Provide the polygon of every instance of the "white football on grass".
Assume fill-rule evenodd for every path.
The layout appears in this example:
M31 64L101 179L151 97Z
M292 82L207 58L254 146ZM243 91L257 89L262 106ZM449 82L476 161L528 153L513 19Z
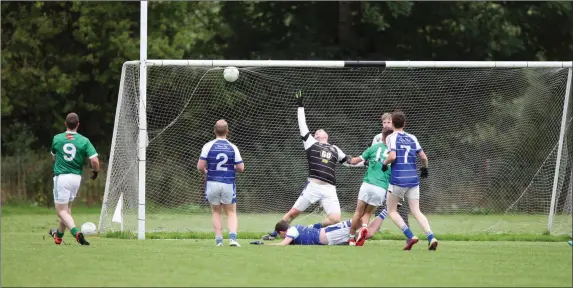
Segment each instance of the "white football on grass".
M83 233L85 235L95 235L96 233L97 227L94 223L90 222L85 222L81 227L81 233Z

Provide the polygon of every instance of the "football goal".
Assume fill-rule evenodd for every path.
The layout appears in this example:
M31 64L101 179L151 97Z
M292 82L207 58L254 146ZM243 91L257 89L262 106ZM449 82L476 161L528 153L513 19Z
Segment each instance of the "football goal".
M245 164L245 173L239 174L236 185L239 231L269 233L283 214L290 209L300 194L308 174L306 158L298 129L294 92L300 88L304 93L307 121L310 130L324 129L330 134L329 140L350 155L358 156L370 145L375 135L381 132L381 114L398 108L406 114L406 130L416 135L429 158L429 177L421 181L421 210L428 215L436 234L494 232L571 234L573 171L573 147L571 90L572 62L458 62L410 61L247 61L217 60L148 60L126 62L123 66L102 209L98 232L120 231L137 233L142 240L148 232L212 232L210 208L204 196L202 176L196 168L202 146L214 138L213 127L216 120L225 119L229 124L229 140L238 146ZM339 166L337 170L337 188L344 219L353 212L365 169ZM294 220L309 225L321 217L320 207L312 207L305 216ZM229 66L238 68L240 73L236 82L226 82L222 71ZM393 223L383 225L387 229L399 233Z

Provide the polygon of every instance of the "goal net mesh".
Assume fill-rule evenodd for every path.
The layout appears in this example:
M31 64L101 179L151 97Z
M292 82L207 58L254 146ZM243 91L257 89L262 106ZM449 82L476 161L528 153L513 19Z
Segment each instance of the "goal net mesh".
M212 232L210 209L204 195L202 176L196 168L202 146L214 138L213 127L216 120L225 118L229 124L229 140L238 146L245 163L245 172L237 176L237 207L239 215L239 231L270 232L283 214L290 209L300 194L307 177L307 162L298 128L294 92L300 88L304 93L307 122L310 130L325 129L329 134L329 140L350 155L359 156L381 130L380 115L398 108L406 113L406 131L416 135L429 158L429 177L421 181L421 207L436 234L493 232L514 233L544 233L547 228L556 163L560 161L556 206L552 232L556 234L571 234L572 173L573 139L571 131L572 107L566 115L567 133L561 157L556 157L567 81L567 69L553 68L499 69L457 68L448 69L320 68L241 67L239 79L231 84L223 79L223 67L152 66L148 67L146 110L148 134L146 173L146 232L175 231ZM139 64L126 64L123 71L111 159L100 222L100 233L117 230L137 232L138 182L138 154ZM345 220L353 212L365 169L340 166L337 170L337 192ZM324 216L315 204L294 223L311 224ZM111 221L121 195L123 224ZM400 233L390 220L382 226L390 233ZM411 227L419 229L414 219L410 217Z

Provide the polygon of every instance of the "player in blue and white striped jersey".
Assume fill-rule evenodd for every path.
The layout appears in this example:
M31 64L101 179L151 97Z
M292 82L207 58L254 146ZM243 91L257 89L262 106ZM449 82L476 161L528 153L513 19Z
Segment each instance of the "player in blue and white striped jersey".
M237 146L236 146L226 139L228 132L228 123L224 120L220 120L216 122L214 131L216 139L210 141L203 146L197 166L198 170L206 177L205 190L206 197L212 208L212 221L214 230L216 237L216 246L222 246L222 208L227 216L230 242L230 246L240 246L236 239L237 235L238 221L236 211L236 186L235 184L236 172L244 172L244 164Z
M403 199L398 203L398 207L397 211L403 219L406 225L409 225L408 216L408 212L407 207L402 205ZM392 119L392 114L387 112L381 116L382 126L383 129L387 127L393 128ZM383 142L383 134L379 132L373 139L371 146ZM363 223L369 223L371 214L375 211L369 211L368 208L361 220Z
M280 243L270 244L271 245L348 245L350 238L350 234L351 220L344 221L331 225L322 228L318 228L310 226L297 225L291 226L286 220L282 220L275 225L275 232L283 239ZM362 228L359 232L364 239L369 239L380 230L386 216L387 216L386 209L385 209L367 226ZM259 242L254 242L251 244L262 244Z
M429 250L437 250L438 242L431 230L428 220L420 210L419 205L419 180L417 172L416 157L418 154L421 158L422 166L420 169L420 177L425 178L428 176L428 159L417 139L414 135L404 132L405 120L405 116L403 112L399 111L392 112L392 121L395 132L386 138L386 143L390 152L382 167L383 172L387 170L390 163L392 166L390 180L390 184L388 188L387 203L388 214L395 223L404 233L408 239L404 250L410 250L412 246L418 242L418 237L414 236L412 232L397 211L397 206L400 199L406 197L411 211L415 218L420 224L428 238L428 246Z

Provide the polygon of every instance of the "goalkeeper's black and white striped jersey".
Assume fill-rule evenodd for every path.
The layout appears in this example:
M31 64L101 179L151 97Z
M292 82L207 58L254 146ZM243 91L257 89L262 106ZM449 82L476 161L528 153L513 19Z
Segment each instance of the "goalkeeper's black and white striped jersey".
M340 163L344 163L347 157L337 146L327 143L319 143L310 133L306 124L306 120L303 106L299 107L297 112L298 114L298 121L300 132L304 145L308 160L309 178L317 179L323 181L332 185L336 185L336 175L335 170L337 162Z
M309 178L317 179L336 186L336 173L335 171L337 163L342 163L346 161L346 155L337 146L327 143L319 143L308 133L307 135L303 136L304 144L308 160Z

